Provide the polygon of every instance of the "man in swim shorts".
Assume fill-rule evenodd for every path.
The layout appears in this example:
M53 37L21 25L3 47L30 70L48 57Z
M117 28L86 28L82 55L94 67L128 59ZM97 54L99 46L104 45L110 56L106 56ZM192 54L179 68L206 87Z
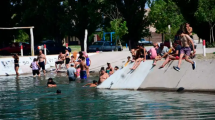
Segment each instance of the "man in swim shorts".
M83 79L87 79L87 71L86 70L88 69L88 65L87 67L85 60L85 57L82 57L81 59L82 61L80 62L80 66L81 70L80 73L80 78Z
M58 57L58 61L55 62L55 64L56 70L60 70L61 69L61 65L64 63L65 57L62 53L61 51ZM57 66L59 63L59 68L57 68Z
M39 60L39 64L40 68L42 68L44 75L46 75L45 67L46 63L47 62L46 57L42 52L42 49L41 51L40 49L39 54L37 58Z

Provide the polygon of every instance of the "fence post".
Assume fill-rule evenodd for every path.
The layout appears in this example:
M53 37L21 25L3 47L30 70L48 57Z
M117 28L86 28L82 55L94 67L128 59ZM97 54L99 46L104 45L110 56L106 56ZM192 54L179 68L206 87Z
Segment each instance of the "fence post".
M46 46L46 44L44 44L44 54L47 55Z
M205 40L203 40L203 55L206 56L206 51Z
M21 55L23 58L23 45L21 45Z

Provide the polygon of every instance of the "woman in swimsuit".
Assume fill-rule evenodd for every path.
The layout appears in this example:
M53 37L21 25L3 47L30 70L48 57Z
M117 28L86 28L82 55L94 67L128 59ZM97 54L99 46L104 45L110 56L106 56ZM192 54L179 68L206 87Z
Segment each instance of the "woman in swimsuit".
M106 72L109 76L110 74L111 69L113 73L114 72L113 68L112 68L110 63L107 63L108 68L107 66L106 71Z
M69 52L67 48L65 51L66 64L66 67L68 70L70 61L69 55Z
M18 69L19 71L19 58L18 54L14 54L13 56L14 60L14 68L17 76L19 76Z

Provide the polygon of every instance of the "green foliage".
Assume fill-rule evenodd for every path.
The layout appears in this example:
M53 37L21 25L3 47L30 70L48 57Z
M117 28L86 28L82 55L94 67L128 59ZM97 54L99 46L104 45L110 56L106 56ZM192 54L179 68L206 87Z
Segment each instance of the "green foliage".
M85 29L89 30L88 31L88 36L92 35L99 26L102 20L102 14L99 10L103 9L102 8L102 2L99 0L77 0L79 1L71 0L66 0L68 1L64 2L64 7L65 5L67 14L65 15L66 23L63 27L67 27L67 34L71 36L75 36L78 37L81 43L81 48L83 51L84 47L84 39Z
M215 46L215 42L212 43L207 41L206 43L206 47L209 48L214 48Z
M171 0L156 0L151 3L151 8L150 6L151 11L149 13L149 20L151 21L152 27L153 25L156 29L156 32L159 33L163 33L165 35L165 39L173 39L179 28L181 24L185 21L180 11L180 10L175 3ZM171 32L169 33L168 25L171 25Z
M15 38L15 41L18 42L29 42L29 35L23 30L18 30L18 34Z
M122 19L116 19L110 22L111 27L109 28L108 29L109 32L113 32L114 30L115 34L113 37L115 40L116 38L116 37L120 39L126 34L128 34L128 29L126 25L126 21L122 21Z
M199 0L199 3L198 8L195 14L195 15L199 21L200 22L207 22L209 24L210 28L210 43L212 43L213 44L211 40L212 38L214 43L214 34L213 29L215 25L215 1L213 0Z
M203 22L207 22L211 24L214 22L215 22L215 0L199 0L198 8L195 14L195 15L200 22L203 21Z
M125 40L128 44L130 40L131 46L132 47L134 47L137 42L143 37L146 37L150 35L149 30L148 28L150 23L146 15L145 15L147 11L145 9L145 4L148 0L112 0L108 0L111 6L116 6L114 7L117 8L121 16L123 21L126 21L126 25L128 29L128 34L127 34L123 36L123 40ZM111 8L113 7L109 7ZM116 12L115 13L116 15Z

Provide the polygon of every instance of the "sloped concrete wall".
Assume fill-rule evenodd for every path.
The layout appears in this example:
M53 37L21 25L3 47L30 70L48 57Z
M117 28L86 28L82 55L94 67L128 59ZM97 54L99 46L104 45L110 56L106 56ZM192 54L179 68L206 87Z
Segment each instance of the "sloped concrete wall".
M161 61L157 62L157 66L156 66L152 68L152 60L150 60L140 64L140 65L133 73L129 74L130 68L134 65L132 64L131 64L124 68L118 71L96 88L120 89L126 89L137 90L135 89L144 90L176 90L181 87L185 88L185 90L190 91L215 91L215 60L213 59L209 59L207 60L195 60L197 64L197 67L194 71L191 64L183 60L181 66L181 71L179 72L173 69L173 66L177 66L178 62L179 61L172 61L168 64L163 69L159 69L159 66L165 61Z
M191 64L185 61L182 62L181 67L181 71L179 72L174 70L173 67L177 65L178 61L174 61L169 64L164 68L162 69L158 69L158 68L162 63L163 61L158 62L158 65L155 67L153 69L147 76L139 88L139 89L146 90L175 90L179 88L180 87L184 87L186 91L187 90L194 91L215 91L215 59L210 59L212 60L196 60L197 64L197 66L196 70L193 70Z
M130 68L132 68L133 64L130 64L122 69L116 72L106 80L100 85L97 88L115 89L131 89L135 90L139 88L141 84L142 83L152 67L152 61L147 61L145 62L141 62L140 66L133 72L132 73Z

